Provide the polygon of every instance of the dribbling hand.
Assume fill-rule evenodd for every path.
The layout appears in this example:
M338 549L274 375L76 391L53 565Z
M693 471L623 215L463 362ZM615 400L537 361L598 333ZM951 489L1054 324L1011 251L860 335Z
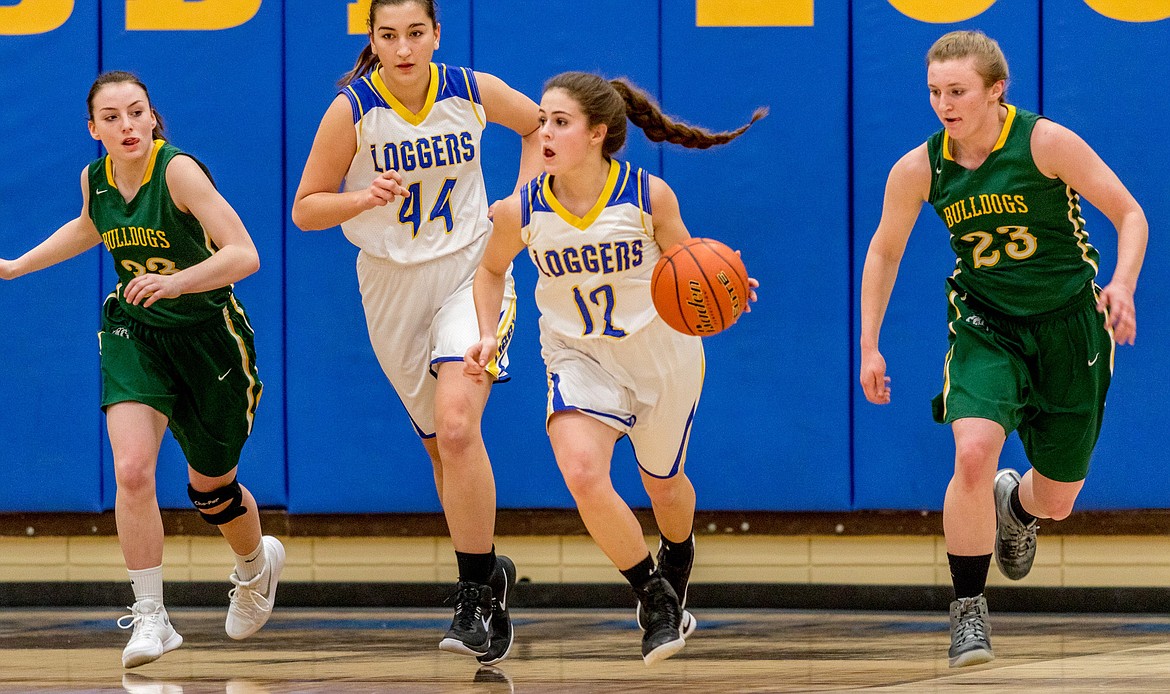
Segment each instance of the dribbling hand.
M876 350L862 353L860 381L867 400L874 404L889 404L891 399L890 382L890 377L886 376L886 364L883 356Z
M407 198L410 193L402 184L402 177L397 171L389 170L384 172L373 180L367 190L367 209L386 205L398 197Z
M498 348L498 342L494 337L484 338L470 346L464 356L464 374L479 384L483 383L484 375L487 365L496 355Z

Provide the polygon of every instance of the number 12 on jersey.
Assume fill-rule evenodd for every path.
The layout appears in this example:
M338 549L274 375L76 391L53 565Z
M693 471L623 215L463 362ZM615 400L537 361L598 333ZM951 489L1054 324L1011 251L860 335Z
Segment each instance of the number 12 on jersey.
M608 284L598 287L589 293L589 299L595 306L602 307L604 302L603 313L604 327L602 334L606 336L617 338L625 337L627 333L622 329L612 325L612 317L615 301L613 286ZM573 287L573 295L584 324L583 336L593 334L595 326L593 318L585 299L578 287Z
M399 223L412 225L412 239L417 237L421 222L421 182L415 181L408 186L409 196L402 200L398 214ZM447 233L451 233L453 222L450 199L457 179L446 178L428 215L427 222L432 221L440 217L444 219Z

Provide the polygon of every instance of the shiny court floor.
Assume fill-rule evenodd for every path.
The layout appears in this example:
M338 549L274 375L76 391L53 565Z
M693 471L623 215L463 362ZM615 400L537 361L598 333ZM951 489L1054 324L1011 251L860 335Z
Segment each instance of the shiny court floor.
M223 613L212 609L173 609L172 620L185 638L184 646L155 662L126 672L120 665L120 652L129 633L116 629L117 610L0 610L0 692L129 692L133 694L247 694L297 692L450 692L482 694L521 692L672 692L930 692L1170 692L1170 617L1163 615L993 615L993 642L999 658L990 664L958 671L947 668L948 631L945 614L784 611L698 611L700 626L680 655L651 668L642 663L633 611L526 610L516 616L518 640L510 658L494 667L480 667L473 659L440 652L435 647L449 623L449 613L433 610L278 610L264 630L245 642L233 642L223 632Z

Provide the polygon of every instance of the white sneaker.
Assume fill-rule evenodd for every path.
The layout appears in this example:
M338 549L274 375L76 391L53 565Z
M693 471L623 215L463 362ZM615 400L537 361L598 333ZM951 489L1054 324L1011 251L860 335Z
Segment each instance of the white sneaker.
M262 543L267 565L260 574L246 582L240 580L234 571L229 578L235 586L229 593L230 603L225 625L226 633L232 638L237 640L246 638L262 628L269 618L273 607L277 585L285 562L285 551L283 545L275 537L263 536Z
M131 614L117 619L118 626L123 629L134 628L131 637L123 652L122 659L124 667L133 668L153 661L170 651L177 649L183 642L182 636L176 632L163 605L153 600L145 599L136 602L131 608Z

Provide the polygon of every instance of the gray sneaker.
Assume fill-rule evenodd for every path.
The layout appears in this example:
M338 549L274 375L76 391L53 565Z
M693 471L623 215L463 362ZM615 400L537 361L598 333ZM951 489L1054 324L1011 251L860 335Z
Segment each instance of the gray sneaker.
M985 663L994 659L990 641L990 628L988 622L988 610L986 600L982 594L972 598L959 598L950 604L951 645L948 653L950 667L961 667Z
M996 507L997 527L997 538L995 550L996 562L1002 574L1012 580L1023 579L1030 571L1034 562L1037 546L1037 534L1038 524L1035 520L1026 525L1019 520L1012 509L1010 501L1012 491L1019 486L1021 477L1014 469L1004 469L996 474L994 484L994 495Z

